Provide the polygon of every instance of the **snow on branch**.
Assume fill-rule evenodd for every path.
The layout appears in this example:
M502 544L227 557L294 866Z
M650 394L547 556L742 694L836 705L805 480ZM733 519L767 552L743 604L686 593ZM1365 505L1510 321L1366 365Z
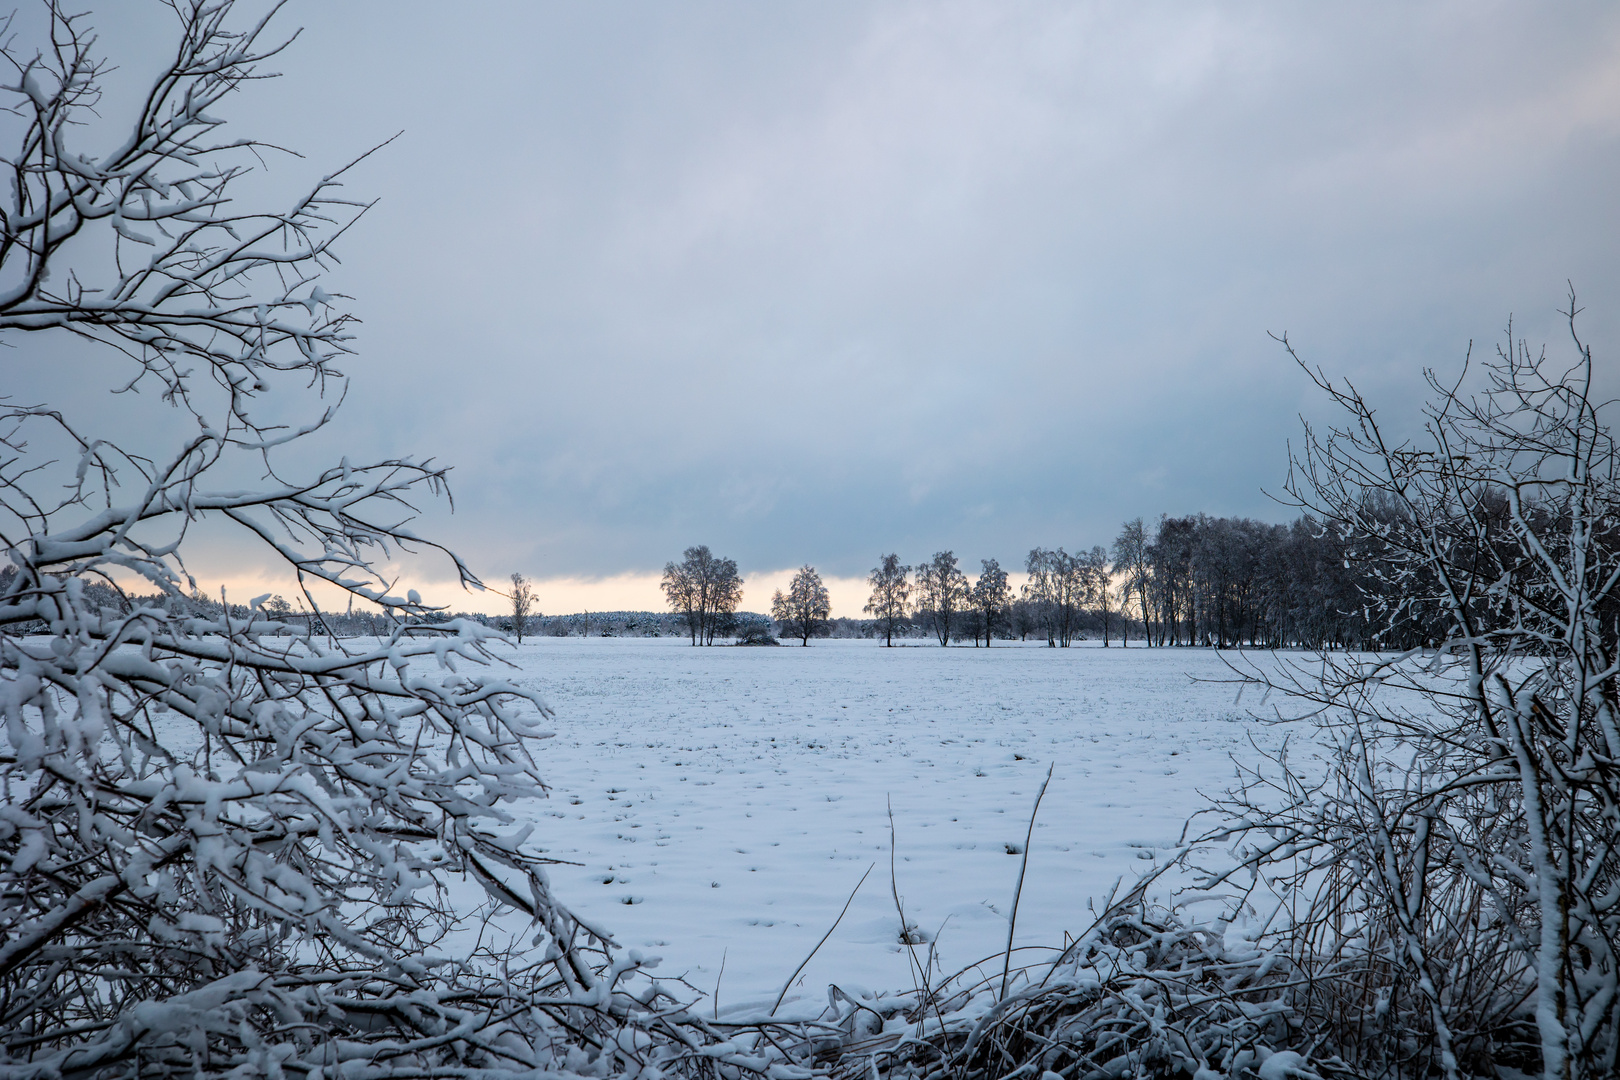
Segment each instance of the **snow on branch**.
M538 756L550 712L534 689L505 678L484 625L441 618L411 589L401 598L379 567L401 549L444 553L464 586L482 587L469 567L413 527L423 500L448 495L446 469L430 460L349 461L301 477L282 464L282 449L330 423L343 396L335 360L349 352L354 316L318 279L335 261L332 246L369 205L342 196L342 168L278 210L241 207L230 189L261 145L222 137L214 110L288 44L267 30L275 8L240 29L234 0L172 0L180 43L139 103L133 126L107 147L88 146L91 111L123 112L104 100L90 19L48 2L49 46L34 51L13 38L0 51L15 136L0 151L12 183L0 213L0 338L15 346L68 334L108 347L127 364L106 389L139 394L150 386L192 423L145 425L135 442L100 436L73 415L88 386L57 402L0 402L0 739L0 1080L121 1077L413 1078L560 1075L809 1075L790 1061L795 1036L776 1020L721 1033L686 1010L683 983L652 981L649 961L577 919L551 896L546 854L516 808L544 791ZM310 614L204 597L185 566L188 538L207 521L231 530L241 551L268 555L304 586ZM311 585L322 581L386 616L381 637L344 641L325 633ZM259 419L254 403L291 389L319 394L314 420L298 426Z

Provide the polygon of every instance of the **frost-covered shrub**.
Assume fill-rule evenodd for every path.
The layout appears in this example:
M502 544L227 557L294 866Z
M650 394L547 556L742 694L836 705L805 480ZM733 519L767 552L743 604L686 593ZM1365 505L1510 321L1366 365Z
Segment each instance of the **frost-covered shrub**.
M1350 418L1342 427L1308 435L1291 487L1305 506L1344 535L1353 557L1367 549L1368 612L1390 624L1417 616L1445 634L1439 649L1288 665L1279 677L1252 672L1251 679L1306 706L1335 755L1325 773L1278 758L1223 804L1224 819L1208 837L1230 847L1236 866L1212 871L1205 887L1242 890L1267 919L1272 940L1312 975L1308 992L1341 1021L1323 1036L1361 1070L1399 1076L1486 1074L1509 1067L1557 1078L1609 1077L1620 1067L1620 542L1620 462L1607 418L1612 407L1591 397L1592 355L1576 334L1574 296L1567 314L1576 353L1572 364L1555 364L1511 339L1485 367L1478 391L1434 379L1425 439L1404 445L1391 442L1360 395L1312 374Z
M409 529L415 500L443 492L444 470L412 459L339 463L308 476L287 472L279 448L330 421L344 381L333 365L350 348L353 317L318 282L332 242L364 208L340 196L341 169L286 206L253 212L230 200L231 184L254 159L252 143L220 138L213 110L282 46L264 43L267 19L235 26L233 0L178 0L180 43L145 97L106 103L86 18L48 4L49 48L36 53L12 37L0 52L14 67L4 130L12 179L0 252L0 332L16 364L46 362L34 345L47 333L107 345L95 368L131 411L154 395L185 422L127 424L138 443L92 434L78 423L85 386L57 405L0 403L0 532L10 564L0 595L0 1080L121 1077L416 1078L556 1075L804 1075L782 1062L791 1039L728 1038L689 1013L643 966L552 899L542 856L508 809L543 790L535 757L548 712L533 691L504 682L488 648L495 631L430 610L413 591L399 597L371 566L398 548L433 547ZM300 586L322 581L373 611L378 639L339 638L306 587L302 611L200 597L185 567L186 536L204 522L277 556ZM291 403L263 406L274 390L305 387L327 396L304 428L284 427ZM88 110L134 118L133 128L98 148ZM449 555L467 586L478 581Z
M851 994L834 986L826 1019L846 1032L836 1049L827 1053L835 1076L944 1077L978 1080L1011 1076L1140 1077L1258 1077L1275 1080L1296 1076L1353 1075L1353 1071L1324 1051L1299 1004L1300 971L1279 953L1264 949L1224 925L1194 926L1175 913L1147 904L1136 894L1108 907L1089 931L1057 953L1056 960L1017 970L1003 993L999 966L988 978L980 966L906 995Z
M1027 968L1004 987L975 969L927 986L891 1013L864 999L841 1012L850 1027L835 1056L838 1076L1037 1077L1490 1077L1601 1078L1620 1072L1620 532L1620 463L1602 405L1589 396L1592 356L1577 338L1575 363L1558 368L1510 340L1472 397L1436 380L1425 445L1391 443L1360 396L1314 375L1351 419L1343 428L1309 434L1291 489L1318 518L1339 531L1353 557L1370 550L1367 618L1447 627L1442 647L1388 655L1350 655L1236 670L1284 717L1310 719L1326 760L1281 752L1245 770L1240 785L1208 811L1208 825L1171 865L1194 879L1169 912L1144 903L1142 885L1051 963Z
M735 644L741 646L777 646L781 643L772 633L768 625L753 624L745 627L738 633Z

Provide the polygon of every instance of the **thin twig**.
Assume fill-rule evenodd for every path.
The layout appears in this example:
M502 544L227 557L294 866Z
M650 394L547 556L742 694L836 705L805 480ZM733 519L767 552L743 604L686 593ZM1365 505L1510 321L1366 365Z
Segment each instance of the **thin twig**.
M717 976L713 999L714 1018L718 1021L718 997L721 981L723 975L728 952L728 948L723 949L722 960Z
M1050 764L1046 777L1040 787L1033 805L1026 835L1026 842L1023 849L1012 908L1009 917L1009 925L1003 972L999 998L1006 999L1010 970L1010 965L1016 921L1029 855L1035 821L1039 807L1051 778L1056 762Z
M789 977L771 1010L772 1015L781 1004L796 978L838 926L851 904L857 892L875 866L875 862L869 866L847 898L845 904L831 926L810 952ZM718 993L718 978L716 993Z

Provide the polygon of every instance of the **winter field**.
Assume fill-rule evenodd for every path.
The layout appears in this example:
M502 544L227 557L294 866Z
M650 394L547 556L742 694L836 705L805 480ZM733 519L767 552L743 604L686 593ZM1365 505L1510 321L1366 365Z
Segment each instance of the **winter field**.
M542 690L557 714L540 758L551 796L533 807L536 844L561 861L551 875L558 899L625 946L664 958L658 974L718 995L721 1014L769 1003L832 923L859 879L874 866L839 926L795 982L789 998L824 1001L825 986L911 989L914 977L891 891L889 804L895 819L895 881L907 915L949 972L1001 954L1031 806L1049 764L1053 775L1037 820L1017 923L1019 959L1032 960L1089 924L1088 899L1105 896L1118 878L1130 883L1178 841L1185 818L1233 780L1235 764L1281 743L1286 731L1250 720L1231 686L1193 680L1230 678L1220 656L1209 650L1035 646L882 648L866 640L821 641L807 648L694 648L676 639L542 638L506 652L521 669L515 680Z

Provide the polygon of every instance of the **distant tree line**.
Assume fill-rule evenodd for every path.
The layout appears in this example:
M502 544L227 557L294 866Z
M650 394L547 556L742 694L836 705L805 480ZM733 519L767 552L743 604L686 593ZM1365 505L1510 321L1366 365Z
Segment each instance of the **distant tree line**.
M1124 524L1112 545L1071 553L1062 548L1032 548L1023 561L1026 582L1016 590L996 559L984 559L971 581L949 549L911 567L887 553L869 575L868 619L832 619L827 590L815 568L806 564L773 600L770 616L738 611L744 585L735 560L714 555L707 546L693 546L664 568L662 587L671 612L622 612L543 616L536 613L532 582L514 573L508 614L428 612L412 620L438 624L461 618L521 636L688 636L693 644L713 644L748 630L777 632L807 645L812 637L931 638L941 643L1042 639L1056 648L1090 637L1126 645L1334 649L1404 649L1435 642L1441 630L1435 613L1391 595L1381 568L1402 522L1393 507L1369 506L1366 518L1384 522L1382 529L1351 534L1307 514L1289 524L1269 524L1245 518L1164 515L1150 528L1140 517ZM196 591L185 602L200 614L228 613L232 619L258 619L342 638L384 635L401 625L399 617L366 611L321 612L278 595L227 605ZM86 596L105 609L127 613L144 604L174 606L176 597L127 595L107 582L85 581ZM44 633L44 624L10 627L12 634Z
M1394 510L1370 508L1369 513L1385 521L1386 529L1352 535L1306 514L1290 524L1268 524L1245 518L1163 515L1151 529L1139 518L1125 523L1110 549L1098 546L1077 553L1036 547L1024 559L1026 583L1014 592L996 559L982 560L978 579L970 582L952 551L941 551L914 567L901 564L897 554L885 555L867 578L872 592L866 607L885 643L914 634L932 634L939 642L1042 638L1052 647L1067 647L1081 637L1100 636L1104 645L1135 639L1153 647L1176 646L1336 649L1404 649L1438 641L1435 616L1389 596L1378 569L1388 557L1391 530L1400 527Z
M812 637L931 638L941 643L1042 639L1055 648L1086 638L1164 646L1336 649L1403 649L1433 643L1441 632L1437 614L1392 596L1380 569L1402 521L1393 506L1368 506L1366 518L1384 522L1382 529L1349 534L1308 514L1286 525L1235 517L1163 516L1151 527L1140 518L1124 523L1110 550L1097 546L1080 552L1034 547L1022 562L1027 581L1015 590L997 559L981 559L978 576L970 581L949 549L911 567L888 553L871 572L867 619L832 619L827 590L815 568L806 564L774 599L770 616L738 611L743 583L736 562L696 545L665 566L662 587L671 612L620 612L541 616L535 609L532 582L514 573L507 615L431 612L413 620L437 624L462 618L514 634L548 636L688 636L693 644L712 644L748 630L775 630L806 645ZM397 616L365 611L321 612L278 595L227 605L196 591L185 602L199 614L228 613L232 619L255 619L342 638L385 635L401 625ZM85 581L86 597L108 610L127 613L144 604L174 606L177 598L126 594L107 582ZM12 634L44 633L44 624L10 627Z
M1394 620L1373 614L1401 598L1389 597L1378 568L1387 558L1387 538L1372 534L1350 535L1307 514L1287 525L1199 515L1178 518L1162 517L1150 535L1140 519L1126 523L1114 545L1113 571L1117 598L1144 626L1148 644L1226 647L1337 649L1401 649L1434 643L1437 631L1432 619L1406 606Z
M901 564L897 554L885 555L867 578L872 591L864 610L872 615L887 646L896 638L918 633L934 636L941 645L968 640L988 647L994 640L1045 636L1049 645L1067 647L1083 633L1101 631L1106 645L1117 630L1124 633L1128 621L1117 614L1107 552L1099 546L1084 554L1072 555L1063 550L1032 549L1024 563L1028 582L1015 592L997 559L981 559L979 577L970 582L953 551L936 552L930 559L914 567Z
M1398 649L1433 643L1437 630L1432 618L1407 605L1393 621L1378 565L1387 557L1390 529L1353 535L1307 514L1287 525L1199 514L1182 517L1163 515L1150 528L1140 517L1125 523L1109 549L1032 548L1023 561L1025 583L1015 589L997 559L982 559L977 577L970 579L952 550L940 551L914 566L902 564L897 553L885 554L869 575L868 620L833 620L824 584L812 565L797 570L787 592L777 592L770 611L780 633L808 645L810 638L831 635L881 638L886 645L914 636L989 646L997 639L1044 639L1051 647L1066 647L1083 638L1101 637L1103 645L1196 646L1221 648ZM699 545L665 567L663 590L695 645L737 633L742 582L735 563ZM1394 510L1369 509L1393 528L1399 524Z

